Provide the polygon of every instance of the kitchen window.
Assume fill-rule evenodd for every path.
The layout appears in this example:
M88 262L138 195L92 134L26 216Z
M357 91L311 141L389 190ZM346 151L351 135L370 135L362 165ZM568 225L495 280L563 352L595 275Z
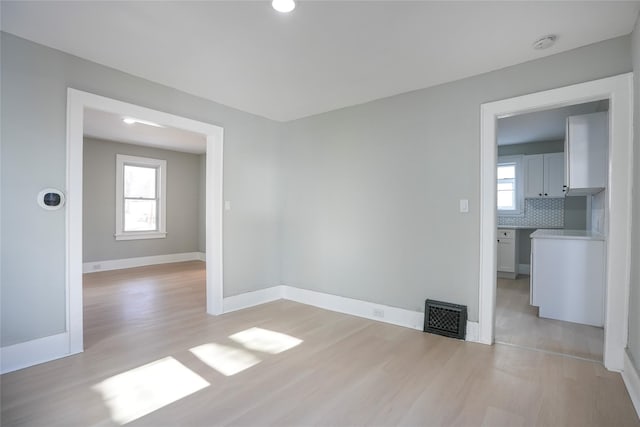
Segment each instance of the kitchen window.
M157 159L117 154L116 159L116 229L115 236L116 240L166 238L166 161Z
M497 207L499 216L515 216L523 214L523 207L522 156L507 156L498 158L497 169Z

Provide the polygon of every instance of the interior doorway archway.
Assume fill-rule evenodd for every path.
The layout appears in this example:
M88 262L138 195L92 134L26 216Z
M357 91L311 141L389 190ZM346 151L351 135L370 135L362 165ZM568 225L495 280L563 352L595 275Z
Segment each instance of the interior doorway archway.
M622 371L624 367L624 353L627 342L630 259L631 193L632 175L633 113L632 73L621 75L498 101L481 104L481 155L480 242L479 321L479 342L492 345L494 339L496 260L496 133L497 119L505 116L544 110L608 98L610 105L608 190L607 195L608 225L607 240L604 352L603 363L608 370Z
M223 309L222 215L223 209L223 128L218 126L81 91L69 88L67 92L67 169L66 244L66 328L69 339L69 354L83 352L82 249L83 179L83 135L84 109L88 108L123 115L201 134L206 136L206 200L205 204L206 228L206 311L213 315L221 314Z

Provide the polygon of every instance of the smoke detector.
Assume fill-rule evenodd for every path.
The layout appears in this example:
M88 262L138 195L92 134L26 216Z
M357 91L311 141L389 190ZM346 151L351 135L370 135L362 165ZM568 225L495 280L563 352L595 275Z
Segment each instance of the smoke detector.
M533 48L539 50L547 49L548 48L555 44L557 37L556 35L547 35L543 37L542 37L534 42L533 44Z

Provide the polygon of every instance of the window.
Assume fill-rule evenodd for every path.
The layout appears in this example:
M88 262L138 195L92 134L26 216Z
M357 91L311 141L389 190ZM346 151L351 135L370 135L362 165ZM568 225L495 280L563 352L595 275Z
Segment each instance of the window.
M497 203L498 215L504 216L509 215L521 215L523 211L523 196L522 173L522 156L511 156L507 157L499 157L497 165Z
M116 229L115 236L116 240L124 240L162 238L166 237L165 213L166 207L166 160L155 159L117 154L116 159Z

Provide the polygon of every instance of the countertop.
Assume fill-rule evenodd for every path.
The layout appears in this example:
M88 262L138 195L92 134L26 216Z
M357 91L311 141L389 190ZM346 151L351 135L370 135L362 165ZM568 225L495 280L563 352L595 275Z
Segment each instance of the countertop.
M602 241L606 240L605 235L596 232L583 230L550 229L539 229L530 235L531 238L560 239L589 240L600 240Z

